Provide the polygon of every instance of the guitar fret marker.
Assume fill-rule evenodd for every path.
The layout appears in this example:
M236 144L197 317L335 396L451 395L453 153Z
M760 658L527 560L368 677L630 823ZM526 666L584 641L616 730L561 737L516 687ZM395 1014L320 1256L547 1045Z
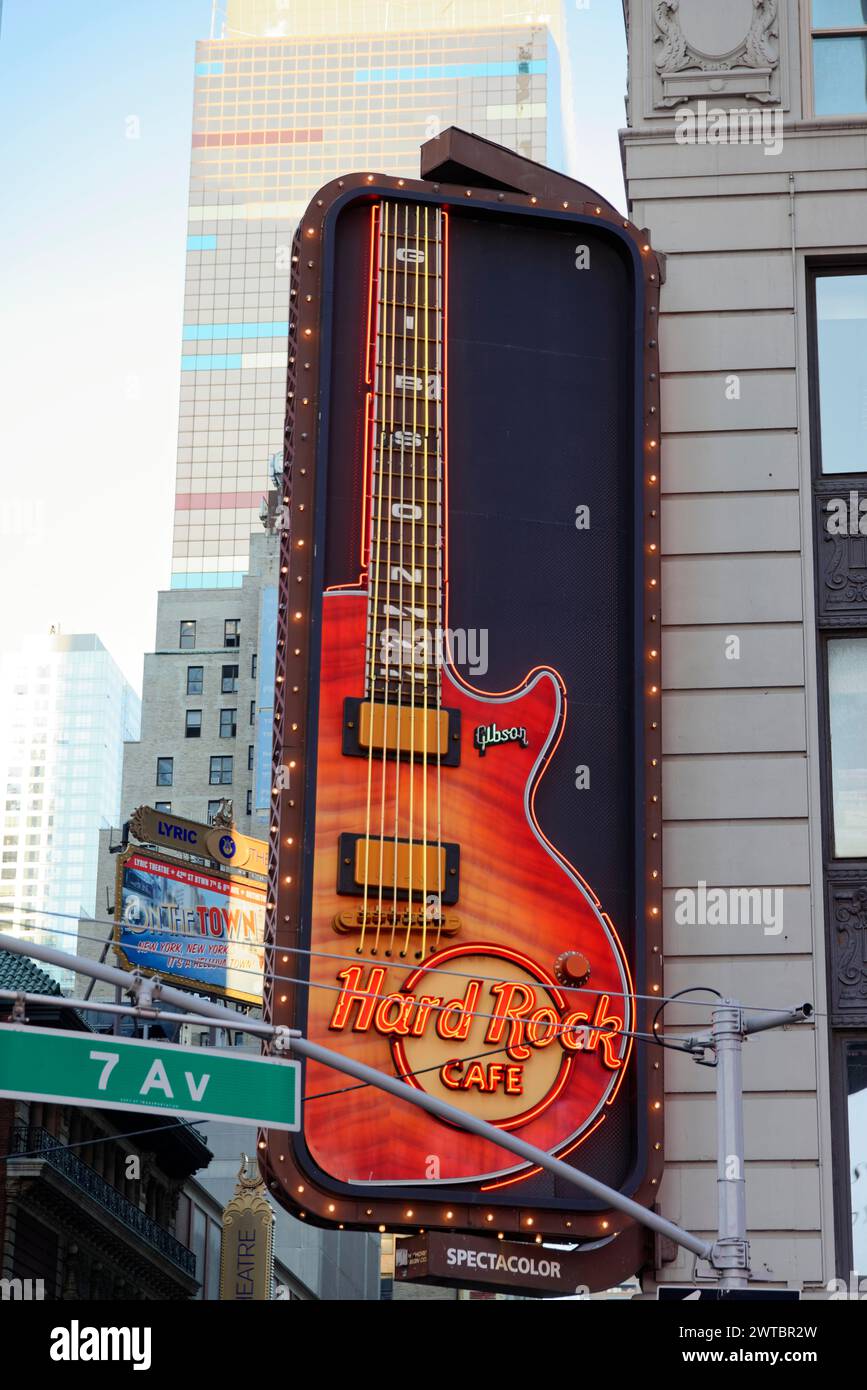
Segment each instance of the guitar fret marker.
M427 238L427 214L413 237L407 207L383 203L380 216L380 268L374 296L378 309L375 344L375 373L372 403L372 467L367 510L369 528L367 648L369 680L386 691L396 683L398 699L418 699L422 687L438 701L441 661L436 642L416 641L417 633L441 631L443 611L443 452L441 415L443 358L441 216L435 213L432 239Z

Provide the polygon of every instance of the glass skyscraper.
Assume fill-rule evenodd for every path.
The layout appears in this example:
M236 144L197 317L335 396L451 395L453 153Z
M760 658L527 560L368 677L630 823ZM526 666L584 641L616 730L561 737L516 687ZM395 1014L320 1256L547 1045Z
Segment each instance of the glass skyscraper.
M172 578L173 589L239 588L272 459L282 460L292 234L312 194L329 179L354 168L412 176L418 171L419 145L452 124L502 143L535 160L560 164L561 106L556 3L551 14L534 16L508 0L315 0L231 0L223 14L215 5L215 37L197 45Z
M140 701L97 636L87 635L34 637L20 651L3 654L0 663L0 772L6 796L0 806L2 861L0 868L0 930L73 952L79 916L106 916L105 905L96 903L99 830L119 823L123 742L139 735ZM65 984L72 984L72 972L51 971Z

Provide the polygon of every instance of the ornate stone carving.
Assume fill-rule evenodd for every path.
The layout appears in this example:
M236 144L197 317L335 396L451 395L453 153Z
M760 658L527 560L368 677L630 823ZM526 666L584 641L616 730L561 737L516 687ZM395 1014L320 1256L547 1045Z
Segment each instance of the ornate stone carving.
M233 800L229 798L222 798L219 809L213 817L211 823L214 828L229 829L234 829L234 823Z
M860 1026L867 1022L867 873L843 872L833 874L828 885L830 926L832 1012L837 1023Z
M770 78L779 65L779 53L775 40L779 37L778 0L754 0L751 20L747 33L730 51L719 54L708 54L693 44L683 30L680 11L682 0L654 0L653 11L654 27L655 67L664 89L659 105L670 106L683 102L695 91L745 96L764 102L772 100ZM683 73L694 73L694 79L688 82L671 81ZM739 72L744 81L721 81L725 75ZM708 81L702 81L702 74L707 75Z
M658 49L655 60L657 69L661 72L666 71L679 71L690 65L690 56L686 39L682 32L678 13L680 0L655 0L654 9L654 21L657 32L653 42Z
M780 59L771 40L780 37L777 22L777 0L754 0L754 13L750 29L744 41L744 64L753 67L775 67Z
M816 527L819 577L818 590L818 622L822 627L843 627L862 624L867 618L867 534L838 534L829 530L827 505L830 499L820 493L816 498Z

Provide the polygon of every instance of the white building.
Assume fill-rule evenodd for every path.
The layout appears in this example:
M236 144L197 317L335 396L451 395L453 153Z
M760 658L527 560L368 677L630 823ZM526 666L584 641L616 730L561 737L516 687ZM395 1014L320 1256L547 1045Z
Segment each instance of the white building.
M52 635L31 638L21 650L5 653L0 661L0 771L5 792L0 807L1 866L0 871L0 909L3 930L72 952L79 917L93 917L97 906L97 872L100 829L117 823L121 805L121 775L124 740L138 737L140 701L96 635ZM72 972L54 971L63 983L72 983Z

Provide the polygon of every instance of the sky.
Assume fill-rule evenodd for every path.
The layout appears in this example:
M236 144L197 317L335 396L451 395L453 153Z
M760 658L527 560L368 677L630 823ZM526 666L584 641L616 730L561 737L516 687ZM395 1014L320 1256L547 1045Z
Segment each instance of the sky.
M3 0L0 22L0 186L4 191L0 235L0 298L5 346L0 374L0 566L6 589L3 647L58 623L65 632L96 632L140 692L143 653L153 648L157 592L169 583L195 40L210 34L211 0ZM579 165L573 172L622 209L624 202L616 131L624 124L625 46L621 0L564 0L568 10Z

